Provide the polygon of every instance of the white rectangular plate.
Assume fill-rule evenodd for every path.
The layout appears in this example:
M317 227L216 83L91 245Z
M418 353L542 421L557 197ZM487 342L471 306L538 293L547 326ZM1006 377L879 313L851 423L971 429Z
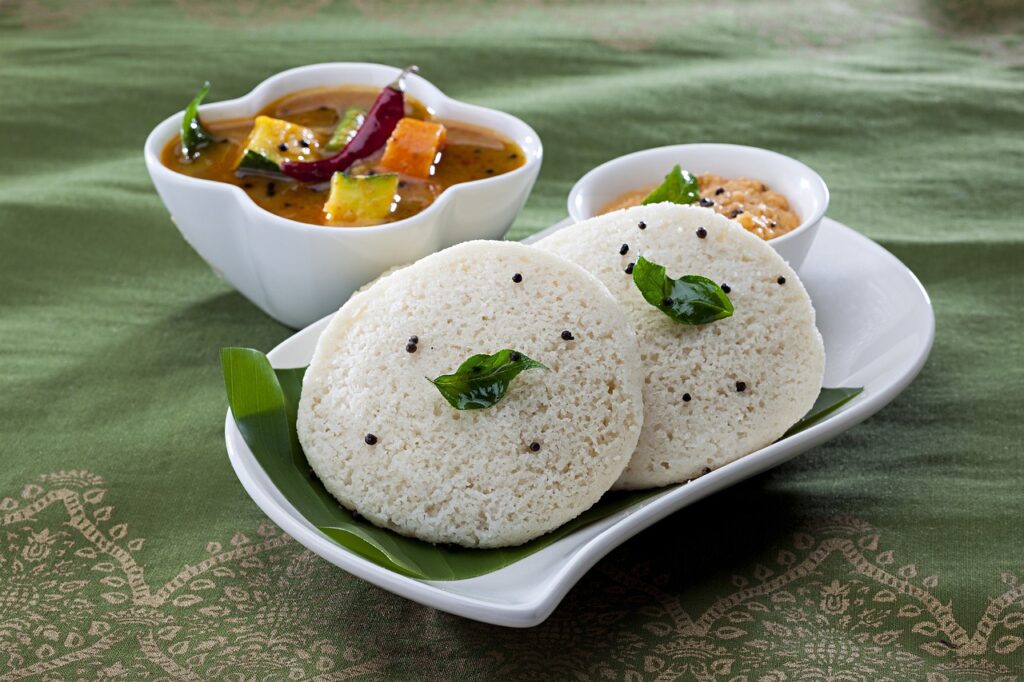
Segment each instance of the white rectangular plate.
M839 434L881 409L907 386L921 369L932 346L935 320L928 295L912 272L882 247L837 222L825 219L816 241L799 273L813 300L826 351L825 386L864 386L864 392L849 404L807 430L762 449L687 484L670 489L578 531L520 561L486 575L460 581L424 581L406 577L379 566L332 542L297 513L260 468L228 413L225 425L226 448L237 476L254 501L282 529L312 551L354 575L411 600L461 616L504 626L531 627L544 621L583 574L613 548L664 517L712 493L767 470ZM330 318L325 318L290 337L267 355L275 367L301 367L309 364L317 341ZM569 223L564 221L525 241L533 241Z

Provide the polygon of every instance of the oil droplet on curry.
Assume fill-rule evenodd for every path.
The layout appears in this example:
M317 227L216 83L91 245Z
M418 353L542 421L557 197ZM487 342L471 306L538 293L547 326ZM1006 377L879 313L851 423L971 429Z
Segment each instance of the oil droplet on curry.
M749 231L766 240L781 236L802 224L799 215L791 209L785 196L772 190L765 184L757 180L742 177L729 179L713 174L708 173L697 176L700 195L699 205L710 208L723 215L736 221ZM601 215L616 210L640 205L657 185L628 191L608 203L600 211Z
M268 154L276 161L315 161L333 156L346 140L338 135L354 134L364 113L370 110L379 91L373 88L348 86L315 88L292 93L269 104L253 118L204 122L215 141L190 158L184 156L179 135L164 147L161 160L167 167L185 175L232 184L243 189L259 206L277 215L305 223L343 227L355 227L392 222L415 215L431 205L445 189L457 184L504 174L522 166L526 158L519 147L498 133L457 121L437 120L423 104L406 95L404 116L386 146L355 163L331 183L306 184L257 166L247 167L247 159L257 158L261 167L266 165ZM384 198L376 201L379 209L333 214L329 209L335 193L357 196L371 207L375 192ZM353 178L364 180L383 175L391 181L346 188L338 183ZM417 146L411 151L399 144L408 138ZM252 157L253 148L263 155Z

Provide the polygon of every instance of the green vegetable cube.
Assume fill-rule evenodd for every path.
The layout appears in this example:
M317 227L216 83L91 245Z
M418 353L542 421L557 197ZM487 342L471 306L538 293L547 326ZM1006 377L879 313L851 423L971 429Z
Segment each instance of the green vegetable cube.
M397 191L399 179L398 174L387 174L356 176L350 176L339 172L334 174L331 181L330 195L323 208L329 222L335 224L357 224L381 221L391 213Z
M317 159L317 151L320 145L313 130L286 121L265 116L257 116L254 121L254 126L246 140L243 153L237 165L240 170L264 171L273 172L278 170L282 161L311 161Z
M355 108L348 108L324 148L329 151L336 151L341 149L348 143L358 130L365 119L365 114L361 109Z

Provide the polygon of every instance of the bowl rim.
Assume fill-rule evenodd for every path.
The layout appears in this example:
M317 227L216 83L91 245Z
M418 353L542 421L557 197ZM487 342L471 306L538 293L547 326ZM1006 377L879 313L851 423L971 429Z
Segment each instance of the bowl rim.
M303 222L280 216L260 206L241 188L236 185L179 173L164 165L160 157L165 146L178 132L184 109L169 116L156 125L148 135L144 144L144 159L155 184L158 179L179 183L196 191L221 192L235 199L241 211L256 210L263 219L287 229L301 233L358 234L394 232L428 220L469 189L489 184L501 184L516 179L527 179L538 172L543 156L543 146L540 136L529 124L506 112L461 101L448 96L431 82L413 72L405 77L424 90L428 98L436 98L436 102L423 100L429 110L451 108L464 112L496 116L511 127L521 128L518 134L496 131L515 142L527 158L523 165L504 174L469 181L446 188L433 203L418 213L403 219L377 225L357 226L331 226ZM397 74L402 68L370 62L323 62L295 67L276 73L262 80L241 97L200 105L199 112L222 109L238 105L249 108L266 90L310 71L355 69L384 70Z
M730 143L705 142L658 146L636 151L613 158L593 168L576 181L570 191L567 201L568 214L577 222L595 217L600 214L585 216L575 209L576 200L600 172L607 172L609 168L621 164L625 164L645 156L670 150L714 151L727 149L755 157L771 157L795 165L810 182L811 190L819 195L820 208L812 213L803 217L802 222L795 228L784 234L765 241L771 244L780 244L797 238L820 222L828 209L830 198L829 189L821 176L806 164L794 158L770 149Z

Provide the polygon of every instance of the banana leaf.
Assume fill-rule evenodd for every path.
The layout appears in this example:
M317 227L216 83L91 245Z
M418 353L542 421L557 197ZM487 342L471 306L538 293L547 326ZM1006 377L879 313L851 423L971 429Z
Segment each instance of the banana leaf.
M787 430L780 440L787 438L808 428L833 413L863 392L863 388L852 388L842 387L826 388L822 387L818 397L808 413L802 419Z
M349 512L330 495L310 468L297 437L296 420L304 368L273 369L264 354L256 350L243 348L224 348L221 355L229 405L236 425L259 464L283 495L301 515L337 544L379 565L401 574L424 580L458 580L489 573L528 556L583 527L628 509L667 489L606 493L595 505L575 519L537 539L516 547L496 549L469 549L420 541L378 527ZM812 412L789 431L790 435L824 417L855 396L861 389L824 389Z

